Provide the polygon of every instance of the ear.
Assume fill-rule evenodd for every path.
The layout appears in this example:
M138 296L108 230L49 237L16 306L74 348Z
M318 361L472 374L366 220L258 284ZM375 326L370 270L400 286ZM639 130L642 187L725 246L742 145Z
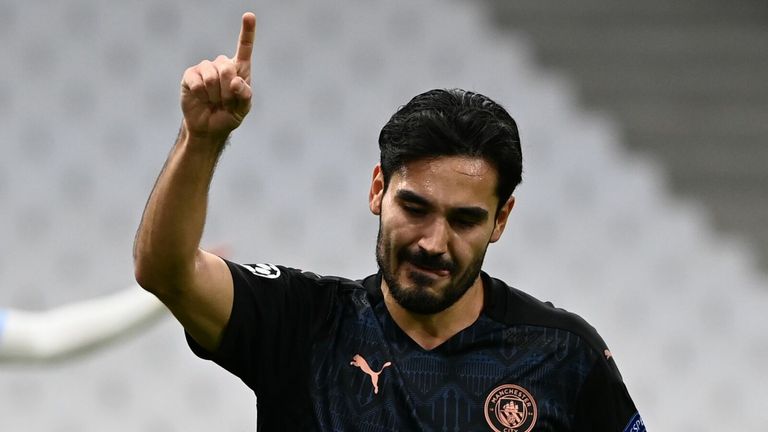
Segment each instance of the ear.
M495 242L499 240L506 226L507 221L513 207L515 203L515 196L510 196L506 203L501 208L495 222L495 226L490 239L491 243Z
M369 208L374 215L380 215L383 196L384 194L384 179L380 164L377 164L373 170L373 176L369 193Z

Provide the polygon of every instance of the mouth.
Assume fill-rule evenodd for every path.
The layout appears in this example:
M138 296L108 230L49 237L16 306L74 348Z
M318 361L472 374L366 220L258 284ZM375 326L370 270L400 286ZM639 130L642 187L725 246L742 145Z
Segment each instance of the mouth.
M434 267L425 266L408 261L408 265L418 272L429 276L434 279L447 277L451 274L450 270L444 268Z

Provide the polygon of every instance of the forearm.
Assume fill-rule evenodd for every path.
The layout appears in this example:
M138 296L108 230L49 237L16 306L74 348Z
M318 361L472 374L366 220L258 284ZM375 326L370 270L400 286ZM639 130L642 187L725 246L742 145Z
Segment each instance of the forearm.
M250 110L252 94L250 83L251 57L255 33L255 15L246 12L243 16L237 51L233 59L220 54L214 61L205 60L187 69L183 74L180 87L180 103L184 119L182 131L157 181L146 206L134 245L134 269L137 282L164 302L193 338L207 349L215 349L219 344L223 330L229 319L234 297L232 277L226 263L219 257L199 249L205 221L209 189L215 166L229 136L241 123Z
M0 361L6 362L15 361L49 361L61 359L90 350L128 335L149 324L166 314L166 309L155 297L134 285L129 288L114 294L98 298L70 304L46 311L34 312L7 310L0 340Z
M147 203L134 243L134 257L136 278L143 287L155 293L182 284L195 270L198 250L204 227L207 208L208 192L216 164L225 143L224 139L213 140L189 137L183 129L158 179Z

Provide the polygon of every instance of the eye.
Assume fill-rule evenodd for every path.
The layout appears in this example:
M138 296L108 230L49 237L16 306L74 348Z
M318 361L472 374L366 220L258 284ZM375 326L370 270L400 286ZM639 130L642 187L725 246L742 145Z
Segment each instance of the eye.
M479 223L480 222L475 219L467 218L457 218L452 221L453 225L460 228L466 228L464 229L472 228L478 225Z
M451 224L458 229L470 229L478 226L483 224L487 220L484 214L479 214L476 212L465 212L457 212L449 219Z
M402 207L406 213L407 213L413 216L423 216L427 214L427 210L425 208L417 206L409 205L403 205Z

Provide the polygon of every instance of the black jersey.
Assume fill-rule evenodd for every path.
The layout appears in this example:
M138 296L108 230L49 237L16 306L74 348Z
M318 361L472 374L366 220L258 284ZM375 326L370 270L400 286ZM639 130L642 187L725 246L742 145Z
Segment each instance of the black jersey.
M554 431L604 432L641 432L646 430L625 387L611 354L595 330L577 315L552 307L483 273L484 308L477 321L432 350L423 350L393 322L382 299L380 274L357 281L328 277L267 264L248 266L227 262L234 280L234 306L218 352L208 353L187 337L195 354L214 361L243 380L258 397L258 431L485 431L508 432Z

